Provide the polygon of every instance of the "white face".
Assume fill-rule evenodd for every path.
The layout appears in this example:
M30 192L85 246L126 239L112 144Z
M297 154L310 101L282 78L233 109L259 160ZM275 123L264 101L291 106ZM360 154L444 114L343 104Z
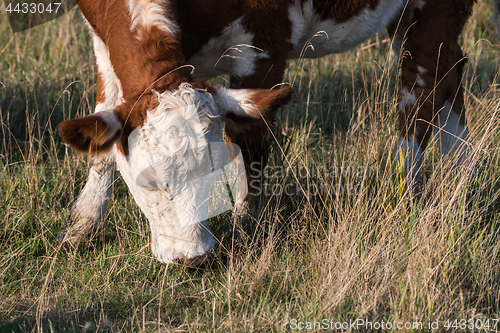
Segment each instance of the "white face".
M216 89L213 95L203 90L193 88L185 82L174 92L166 91L158 95L158 105L152 110L147 110L146 119L142 126L134 129L128 138L128 154L125 155L113 147L122 137L123 125L128 120L116 109L105 109L82 118L64 121L58 126L63 140L75 150L96 155L115 152L117 165L135 200L150 222L152 238L152 251L161 262L167 263L179 258L192 265L200 263L207 252L214 247L214 239L208 227L208 219L232 209L231 196L240 204L247 194L245 168L240 150L236 145L223 142L222 132L223 128L222 117L233 130L240 130L249 124L262 124L275 115L278 108L288 103L292 97L293 88L275 90L253 89Z
M231 169L231 158L222 137L222 121L212 95L202 90L194 89L187 85L182 85L177 91L158 94L159 105L156 109L148 111L147 118L142 127L135 129L129 137L129 156L117 153L118 167L134 198L150 222L152 238L152 251L159 261L166 263L175 259L188 260L203 256L214 247L214 239L208 227L208 218L232 208L227 190L221 192L221 181L214 183L216 179L220 179L222 169ZM219 186L218 190L212 189L213 185ZM213 195L222 193L227 195Z

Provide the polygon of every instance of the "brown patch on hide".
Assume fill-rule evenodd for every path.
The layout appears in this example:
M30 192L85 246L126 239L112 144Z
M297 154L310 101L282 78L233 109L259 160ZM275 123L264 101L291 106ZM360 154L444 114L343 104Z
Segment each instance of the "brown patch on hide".
M155 26L138 26L134 31L130 31L131 19L127 1L119 0L97 0L95 1L79 1L79 7L93 29L95 34L103 41L108 50L113 69L121 84L125 102L115 109L125 124L123 135L119 149L124 152L128 152L128 134L135 128L141 126L146 118L148 108L150 105L151 93L153 89L161 93L167 90L175 90L184 82L191 82L190 67L181 67L185 65L181 49L179 37L171 35L159 29ZM98 76L98 101L102 101L102 94L104 90L102 77ZM171 12L167 7L165 12Z
M320 16L322 20L330 19L334 19L337 23L341 23L345 22L354 17L359 15L363 10L367 8L371 10L375 9L379 3L379 0L330 0L326 1L318 0L313 0L313 6L315 10ZM307 0L301 0L302 3Z
M222 30L243 15L244 6L241 0L225 0L222 4L220 0L192 0L188 1L182 0L176 0L171 2L176 15L177 22L181 30L181 40L183 55L188 59L201 49L203 45L207 43L211 37L222 35Z
M79 0L78 2L78 6L80 10L94 31L97 27L98 23L98 13L100 9L101 1L85 1Z
M288 16L288 9L294 2L290 0L250 0L246 1L236 0L225 1L222 5L221 0L204 0L182 1L178 0L171 3L175 9L178 22L181 29L182 50L185 57L189 59L208 42L210 38L220 36L223 30L236 20L241 17L246 31L254 36L251 45L261 49L269 55L270 59L256 59L257 74L241 78L235 78L231 80L231 87L271 88L282 80L283 73L286 67L287 54L292 49L292 45L288 42L291 36L291 23Z
M254 35L252 45L261 49L268 53L270 59L277 59L282 58L286 59L288 51L293 47L288 41L292 36L291 23L288 13L289 8L293 3L293 1L287 0L251 0L247 2L247 7L243 21L246 31Z
M399 119L401 136L406 139L414 133L421 148L425 150L432 132L432 125L436 120L439 112L447 100L451 103L453 111L460 115L460 124L465 126L464 98L461 84L463 68L467 60L464 56L458 42L458 37L471 13L475 0L445 0L441 1L428 2L421 11L415 11L414 18L415 22L410 28L407 34L408 38L403 46L403 52L401 76L401 90L405 89L417 97L417 103L413 105L404 105L400 112ZM420 72L418 66L425 69L425 73Z
M236 88L261 88L268 89L281 82L287 63L288 53L292 50L293 46L289 41L292 35L291 23L288 12L290 6L293 5L293 1L287 0L274 0L270 1L262 0L248 0L243 23L246 31L254 36L252 41L252 45L264 51L268 57L255 59L255 72L243 77L231 77L231 87Z

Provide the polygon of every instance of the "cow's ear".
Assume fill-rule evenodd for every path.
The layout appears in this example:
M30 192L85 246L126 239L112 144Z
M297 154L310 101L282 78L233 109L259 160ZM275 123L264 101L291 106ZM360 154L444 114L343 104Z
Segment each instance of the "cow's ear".
M226 121L230 122L238 128L253 124L257 122L268 121L272 121L280 107L286 105L291 101L294 90L290 87L286 88L273 90L259 89L230 89L218 88L215 94L214 98L221 114L225 116Z
M63 141L69 145L73 149L79 152L95 155L109 151L116 142L120 139L123 129L123 124L117 112L113 110L105 110L97 113L76 119L64 121L59 125L59 131Z

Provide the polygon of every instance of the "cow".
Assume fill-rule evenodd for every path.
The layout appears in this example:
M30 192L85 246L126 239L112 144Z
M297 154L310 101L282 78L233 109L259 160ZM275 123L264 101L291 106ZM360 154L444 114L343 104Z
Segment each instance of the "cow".
M64 121L59 126L60 136L74 150L92 155L92 165L87 182L70 215L71 222L63 233L63 243L67 241L76 245L81 237L89 233L106 211L112 189L115 162L133 197L148 219L151 227L151 249L160 262L168 263L178 259L192 266L198 266L214 246L214 239L208 227L207 212L211 184L223 167L230 151L222 149L216 144L223 141L223 122L230 123L232 127L242 129L255 123L270 121L281 106L289 102L293 92L292 88L270 90L262 89L227 89L213 87L193 77L182 53L179 27L170 17L170 10L167 2L133 1L90 1L79 1L79 7L84 16L93 40L98 70L97 99L95 113L81 118Z
M251 170L261 170L267 163L277 109L291 101L292 88L271 89L281 85L288 59L319 57L352 49L377 32L386 28L392 39L392 48L401 67L399 117L399 140L395 163L404 166L408 184L414 183L430 138L434 135L443 156L457 155L456 164L472 169L470 140L466 121L461 81L466 59L457 40L477 0L144 0L79 0L79 5L93 38L98 70L96 113L82 118L64 122L59 126L63 140L75 150L91 154L93 163L86 184L74 205L67 223L61 234L62 241L76 244L94 231L106 213L112 190L115 162L136 201L150 222L152 235L152 251L160 261L166 263L179 259L193 266L199 265L215 245L207 223L204 203L212 176L204 186L184 188L174 196L165 175L173 161L162 170L147 156L152 149L159 155L159 160L172 161L170 145L179 145L180 138L168 131L171 126L182 132L190 132L194 142L209 140L203 147L222 140L222 122L224 122L224 140L240 148L249 182L255 176ZM192 172L203 158L195 151L199 144L186 145L177 158L184 173ZM230 89L212 87L203 81L221 74L230 74ZM234 201L243 206L247 197L243 194ZM499 0L494 0L497 13Z

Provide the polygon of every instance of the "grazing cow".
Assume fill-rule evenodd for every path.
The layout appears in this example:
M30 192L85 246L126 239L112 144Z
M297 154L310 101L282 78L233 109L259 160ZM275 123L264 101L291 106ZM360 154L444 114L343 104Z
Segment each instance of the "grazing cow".
M185 64L180 41L181 32L174 20L168 2L139 0L83 1L78 3L93 37L98 70L97 104L95 113L86 117L62 122L59 127L62 138L74 150L91 154L93 163L88 180L70 215L70 222L63 235L63 240L78 243L79 238L91 232L107 208L112 189L114 165L115 161L130 191L150 222L152 238L151 243L152 251L160 261L165 263L180 259L193 266L200 264L215 242L208 226L207 215L211 185L235 149L227 149L223 143L223 121L243 130L250 125L271 120L279 107L289 102L293 92L292 88L272 90L256 89L235 90L215 88L191 77L190 70Z
M401 66L401 98L399 118L400 134L398 149L405 149L407 154L397 154L398 163L404 163L409 182L416 178L428 141L433 133L444 156L461 149L457 161L462 164L471 150L465 116L463 92L461 86L462 70L466 60L457 40L476 0L133 0L80 0L79 5L93 36L98 68L98 100L95 114L60 124L62 137L74 149L94 154L88 181L73 208L63 238L74 243L94 229L105 214L111 193L115 160L136 201L150 221L152 229L152 250L163 263L183 257L197 265L214 243L199 208L206 195L206 188L191 188L171 199L168 185L147 156L147 151L153 148L163 160L171 160L169 146L178 144L178 138L169 134L168 129L174 124L186 126L197 139L204 133L210 143L220 139L219 114L225 121L225 139L241 148L248 176L252 178L251 169L262 168L267 162L275 110L288 102L292 93L290 89L266 90L280 84L289 58L316 57L347 51L382 29L387 29L393 40L393 49ZM213 77L225 73L229 74L231 88L240 90L215 89L198 80ZM181 169L188 173L201 158L188 149L179 154L187 160ZM202 127L197 129L187 120L196 113L201 120ZM186 214L177 211L171 200L175 200L188 210ZM184 64L192 64L196 71L191 76Z

